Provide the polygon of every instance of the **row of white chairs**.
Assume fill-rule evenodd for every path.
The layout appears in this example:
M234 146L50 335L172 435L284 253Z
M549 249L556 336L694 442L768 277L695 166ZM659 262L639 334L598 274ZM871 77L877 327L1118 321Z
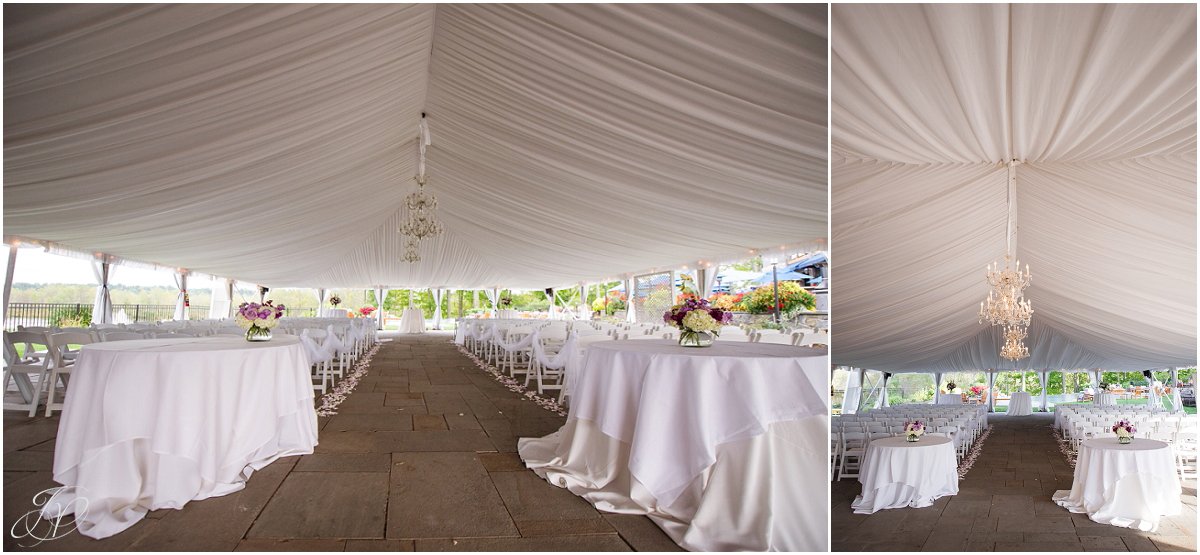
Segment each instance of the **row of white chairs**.
M1177 469L1181 477L1196 477L1198 465L1197 437L1200 430L1200 416L1142 405L1094 406L1088 405L1058 406L1056 424L1067 442L1072 456L1077 454L1083 442L1092 438L1113 436L1112 428L1119 420L1129 421L1135 429L1134 437L1165 442L1171 446Z
M940 435L950 438L954 445L957 460L961 462L986 428L986 413L972 407L916 405L878 409L859 414L834 417L831 421L830 444L831 448L830 479L857 478L870 440L904 435L904 424L918 419L926 424L926 435Z

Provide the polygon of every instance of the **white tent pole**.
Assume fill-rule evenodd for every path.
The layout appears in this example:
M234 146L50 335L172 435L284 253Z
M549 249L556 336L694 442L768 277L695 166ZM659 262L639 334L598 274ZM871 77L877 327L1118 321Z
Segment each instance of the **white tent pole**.
M7 313L11 298L11 294L13 279L15 272L15 266L19 245L15 242L9 246L8 263L4 284L4 304L2 318L7 328Z
M388 289L381 286L376 288L377 310L376 309L377 330L383 330L383 308L385 295L387 294Z
M637 319L634 304L635 297L633 288L635 280L631 277L627 277L625 280L626 303L627 310L626 321L630 323L635 323Z
M549 319L555 319L557 306L556 301L556 292L554 288L549 288L550 305L549 306Z
M1042 412L1046 412L1047 408L1047 394L1049 373L1049 369L1044 369L1039 373L1039 377L1041 385L1041 396L1040 403Z
M94 323L100 323L107 324L113 321L111 297L109 287L111 271L112 267L106 256L103 260L93 261L93 268L96 276L99 283L93 309L92 319Z

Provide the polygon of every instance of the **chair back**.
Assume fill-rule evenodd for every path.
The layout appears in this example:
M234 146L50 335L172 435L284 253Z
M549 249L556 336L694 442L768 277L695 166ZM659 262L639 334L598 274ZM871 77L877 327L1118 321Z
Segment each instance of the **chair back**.
M56 368L61 368L74 363L74 361L67 358L66 355L72 352L69 346L73 344L80 345L84 345L94 343L95 339L91 333L69 332L60 332L47 335L48 344L47 346L52 366Z
M15 332L4 332L4 361L11 366L17 364L38 362L38 357L29 356L36 350L33 345L49 346L44 332L24 331ZM24 357L19 357L18 345L23 346Z
M100 332L100 340L106 342L114 341L135 340L144 339L145 337L142 333L127 331L116 331L104 330Z

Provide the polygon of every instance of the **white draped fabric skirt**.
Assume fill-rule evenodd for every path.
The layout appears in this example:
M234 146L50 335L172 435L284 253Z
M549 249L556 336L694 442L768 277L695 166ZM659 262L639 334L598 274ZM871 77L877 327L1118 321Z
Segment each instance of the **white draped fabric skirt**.
M1178 515L1182 510L1182 488L1175 470L1175 462L1169 445L1163 442L1145 439L1136 439L1129 445L1119 445L1115 437L1089 439L1081 444L1071 490L1059 490L1052 498L1057 504L1075 513L1085 513L1095 522L1150 532L1157 530L1161 516Z
M542 438L524 438L519 441L519 452L526 465L548 481L590 501L596 508L607 512L648 515L680 546L693 551L824 551L828 549L826 478L828 417L823 415L771 424L765 434L720 445L716 452L716 462L704 470L669 506L660 506L653 496L629 471L630 444L604 434L593 421L571 418L561 430Z

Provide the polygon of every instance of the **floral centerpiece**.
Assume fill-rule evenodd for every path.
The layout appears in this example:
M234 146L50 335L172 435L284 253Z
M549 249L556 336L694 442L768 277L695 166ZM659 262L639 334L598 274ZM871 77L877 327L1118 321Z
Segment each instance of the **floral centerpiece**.
M719 336L721 326L732 321L732 313L722 309L710 306L709 302L704 299L689 298L682 303L673 306L662 315L664 322L681 330L679 342L681 346L703 347L711 345L715 337Z
M336 307L342 302L341 299L336 295L334 295L330 297L329 301L332 306Z
M946 383L946 393L953 393L956 388L957 388L957 384L951 381Z
M919 420L914 420L912 421L906 421L904 425L904 432L908 442L917 442L921 436L925 433L925 424Z
M378 308L370 306L361 307L358 311L363 317L369 317Z
M778 309L783 316L788 317L802 310L813 310L816 306L816 297L794 281L778 282ZM776 306L775 286L770 284L759 287L743 298L742 305L746 311L755 314L762 314L773 313Z
M285 305L273 305L273 301L268 300L264 304L254 303L243 303L239 306L235 321L239 327L247 330L245 338L249 341L267 341L271 339L271 329L277 325L279 319L284 315Z
M1112 430L1116 435L1120 444L1130 444L1136 432L1136 429L1129 421L1122 419L1115 424L1112 428Z
M498 300L497 306L501 308L505 309L513 307L513 300L511 297L503 296Z
M986 390L985 386L975 385L969 388L970 395L973 397L981 397Z

